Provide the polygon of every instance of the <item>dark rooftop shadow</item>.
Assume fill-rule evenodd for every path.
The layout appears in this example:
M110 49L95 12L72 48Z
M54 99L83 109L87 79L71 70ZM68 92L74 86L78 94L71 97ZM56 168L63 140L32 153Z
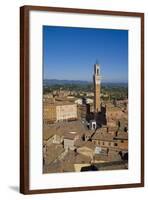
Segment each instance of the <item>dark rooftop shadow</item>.
M19 192L19 187L17 186L9 186L10 189L16 192Z
M81 172L88 171L98 171L98 168L94 165L89 165L91 166L86 166L81 168Z

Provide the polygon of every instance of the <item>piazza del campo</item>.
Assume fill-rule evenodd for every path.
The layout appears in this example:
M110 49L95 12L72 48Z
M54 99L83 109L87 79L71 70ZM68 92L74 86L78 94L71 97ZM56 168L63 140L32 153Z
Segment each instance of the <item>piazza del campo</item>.
M53 90L46 90L51 87L45 87L43 97L43 173L77 172L111 170L128 169L128 95L120 95L120 87L118 93L121 98L112 97L112 91L104 91L102 86L100 66L97 62L95 65L94 63L93 82L92 87L86 91L78 88L74 89L70 87L64 88L61 85Z

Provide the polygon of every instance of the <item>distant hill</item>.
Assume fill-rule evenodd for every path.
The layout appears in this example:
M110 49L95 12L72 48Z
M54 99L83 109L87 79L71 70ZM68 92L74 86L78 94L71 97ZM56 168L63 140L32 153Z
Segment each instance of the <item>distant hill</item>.
M43 85L49 87L47 86L58 85L66 85L70 84L81 85L85 85L92 84L92 82L90 81L74 80L66 80L50 79L44 79L43 81ZM121 82L116 83L112 82L102 82L101 85L104 86L119 87L127 87L128 85L128 83L124 82L119 83Z
M74 80L65 80L51 79L44 79L43 84L44 86L48 86L57 84L57 85L72 84L80 84L81 85L90 84L92 83L88 81Z
M102 82L102 86L106 86L107 88L107 86L112 87L128 87L128 83L124 82Z

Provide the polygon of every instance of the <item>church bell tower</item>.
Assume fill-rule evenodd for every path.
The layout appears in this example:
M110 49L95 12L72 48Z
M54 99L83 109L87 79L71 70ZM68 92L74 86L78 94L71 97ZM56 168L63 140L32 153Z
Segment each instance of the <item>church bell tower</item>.
M100 89L101 79L100 72L100 68L99 64L96 63L94 66L94 73L93 77L94 87L94 112L100 112L101 108L100 110Z

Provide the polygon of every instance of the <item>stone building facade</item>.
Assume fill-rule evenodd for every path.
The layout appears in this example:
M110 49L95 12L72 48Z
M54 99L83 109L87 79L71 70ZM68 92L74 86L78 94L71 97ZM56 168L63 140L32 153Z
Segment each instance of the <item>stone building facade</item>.
M72 104L68 103L70 104L66 104L58 105L56 107L56 121L70 120L74 120L77 119L77 106L76 104Z
M57 118L56 113L56 108L55 104L52 104L48 102L44 102L43 105L43 123L48 124L55 122Z
M57 102L55 103L43 102L43 122L47 124L50 124L58 121L71 120L76 120L77 118L77 105L72 103L66 102L68 103L57 103Z

